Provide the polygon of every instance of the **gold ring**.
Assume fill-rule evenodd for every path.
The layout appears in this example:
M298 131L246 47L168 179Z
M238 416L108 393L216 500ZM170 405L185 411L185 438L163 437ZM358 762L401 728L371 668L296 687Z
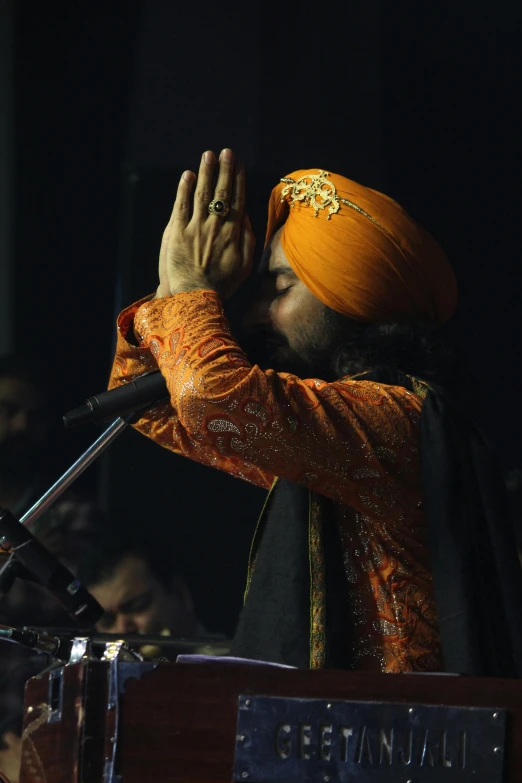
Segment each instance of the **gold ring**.
M220 217L225 217L229 212L229 206L227 201L223 200L212 200L208 206L208 210L209 214L216 215Z

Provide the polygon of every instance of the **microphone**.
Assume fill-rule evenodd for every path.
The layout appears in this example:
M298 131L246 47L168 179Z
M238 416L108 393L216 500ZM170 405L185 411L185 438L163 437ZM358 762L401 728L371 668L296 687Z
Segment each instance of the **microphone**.
M97 622L105 611L87 590L59 560L46 549L40 541L36 538L6 509L0 509L0 548L4 550L11 549L11 556L0 572L0 590L9 589L17 574L16 566L21 567L23 575L28 574L31 579L49 590L55 598L78 623L89 627Z
M0 625L0 642L3 638L8 641L16 643L38 652L47 654L59 661L66 663L69 661L74 641L44 634L40 634L32 629L20 629L9 626Z
M161 372L158 370L142 376L121 386L108 391L102 392L87 399L84 405L70 411L63 416L64 425L68 428L89 422L97 423L111 417L124 415L138 408L146 408L170 397L166 382Z

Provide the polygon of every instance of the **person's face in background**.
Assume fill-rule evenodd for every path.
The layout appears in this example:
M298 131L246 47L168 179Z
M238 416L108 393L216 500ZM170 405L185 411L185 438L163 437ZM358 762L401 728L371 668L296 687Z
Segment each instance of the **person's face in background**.
M194 635L198 625L190 592L182 579L178 577L174 579L170 588L163 584L152 572L147 562L136 554L128 553L116 566L111 577L100 584L88 586L89 591L106 611L97 625L98 632L120 634L156 634L168 631L172 636L187 636Z
M19 783L21 760L21 751L22 741L20 737L12 731L8 731L3 734L1 738L1 743L3 747L0 747L0 772L6 776L10 783ZM0 781L4 780L0 775Z
M0 470L16 473L35 470L41 458L50 429L50 422L44 399L32 384L27 380L13 376L0 376Z

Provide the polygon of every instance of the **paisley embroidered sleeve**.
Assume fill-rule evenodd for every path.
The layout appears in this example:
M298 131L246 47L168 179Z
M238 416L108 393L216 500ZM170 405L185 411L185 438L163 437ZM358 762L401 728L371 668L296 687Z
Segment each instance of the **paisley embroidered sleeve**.
M326 383L317 379L301 380L290 374L263 371L251 364L232 337L219 297L215 292L198 290L146 303L136 312L135 327L144 347L152 353L167 381L173 409L178 413L175 433L181 452L198 460L201 453L212 453L217 464L241 465L248 471L258 468L265 474L290 479L361 511L386 515L409 495L405 490L419 480L417 472L411 468L417 452L418 426L421 401L404 389L355 380Z
M274 476L254 465L248 466L243 459L234 456L220 455L213 447L192 438L181 424L174 406L167 403L152 408L143 415L135 428L165 448L193 459L204 464L212 466L266 488L272 485ZM147 298L124 310L120 315L117 322L117 340L115 356L108 386L111 389L131 381L144 374L158 369L158 358L163 362L163 356L159 357L158 348L159 343L153 341L150 346L144 344L138 345L132 343L135 317L140 305L151 300Z

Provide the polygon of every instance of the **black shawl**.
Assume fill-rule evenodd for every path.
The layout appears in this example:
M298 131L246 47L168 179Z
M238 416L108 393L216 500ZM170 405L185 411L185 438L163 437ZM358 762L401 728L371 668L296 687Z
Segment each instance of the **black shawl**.
M445 670L479 676L522 677L522 571L519 564L502 478L478 429L440 388L428 387L421 412L420 437L423 494ZM341 548L332 512L332 502L288 481L279 480L271 493L260 521L253 546L248 592L233 645L233 655L308 668L311 664L312 635L323 634L325 667L352 668L346 580L342 571ZM320 509L320 543L324 565L325 610L320 630L311 621L312 574L317 551L312 551L310 507L314 502ZM363 379L417 390L415 382L403 374L383 369L365 375Z

